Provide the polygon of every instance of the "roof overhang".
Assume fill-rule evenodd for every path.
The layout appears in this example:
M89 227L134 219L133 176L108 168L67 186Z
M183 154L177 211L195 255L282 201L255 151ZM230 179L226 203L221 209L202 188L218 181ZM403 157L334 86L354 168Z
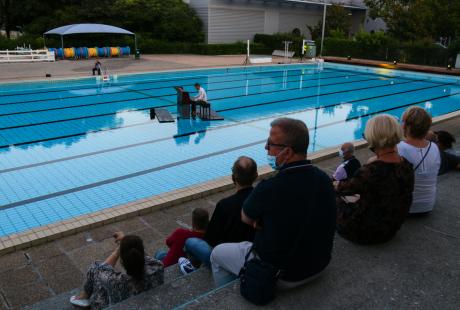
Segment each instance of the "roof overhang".
M134 35L134 33L124 29L118 27L102 24L95 24L88 23L84 24L75 24L59 27L48 31L43 34L48 35L54 34L63 36L66 35L76 34L91 33L106 33L117 34Z

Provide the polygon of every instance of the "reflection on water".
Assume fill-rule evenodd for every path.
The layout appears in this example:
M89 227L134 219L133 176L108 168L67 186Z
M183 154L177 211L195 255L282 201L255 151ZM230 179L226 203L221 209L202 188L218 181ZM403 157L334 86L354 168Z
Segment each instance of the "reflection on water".
M35 134L34 128L26 128L30 133L25 132L24 128L8 130L13 133L14 137L23 137L25 140L9 141L0 136L0 145L12 145L19 144L15 147L25 150L39 145L48 148L58 145L70 146L86 138L86 136L90 133L112 128L120 127L125 124L125 119L118 114L111 116L98 117L90 119L81 119L72 121L72 128L78 128L78 132L71 132L68 134L65 132L54 131L52 136L48 137L39 133L36 137ZM36 141L37 136L42 138L43 141L39 141L31 144L21 144L30 141ZM8 151L9 148L1 148L0 152Z
M207 128L210 126L210 121L202 120L197 118L196 120L190 119L186 119L182 118L176 120L177 128L177 133L174 138L176 145L180 145L189 144L192 138L192 135L197 134L193 140L194 144L199 144L201 140L205 137Z

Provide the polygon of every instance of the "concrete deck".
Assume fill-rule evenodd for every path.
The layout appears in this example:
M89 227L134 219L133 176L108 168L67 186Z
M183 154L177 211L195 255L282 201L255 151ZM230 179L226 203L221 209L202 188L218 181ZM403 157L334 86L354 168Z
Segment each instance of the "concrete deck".
M394 240L386 244L373 247L358 247L337 236L333 262L322 280L290 293L281 295L269 308L289 308L302 309L308 306L318 309L345 308L382 309L394 308L415 309L457 309L460 304L460 258L460 210L458 206L458 189L460 185L460 173L454 172L440 178L437 206L432 215L419 219L409 219ZM36 309L61 309L68 305L65 301L70 293L81 285L87 268L92 261L105 258L114 248L112 232L120 230L141 236L149 254L164 247L164 238L177 227L188 227L191 223L191 209L202 206L211 212L218 200L230 194L231 190L130 219L89 230L41 245L0 256L0 309L17 309L43 301L55 302L53 306L36 304ZM176 278L158 293L148 292L127 301L116 309L135 309L170 308L182 305L193 308L247 308L251 307L238 294L238 284L207 294L202 295L213 288L209 274L187 278L177 278L176 272ZM435 126L453 132L460 141L460 122L457 118ZM339 162L339 158L331 158L317 164L330 174ZM370 156L370 151L363 149L356 153L363 162ZM460 151L460 142L455 148Z
M207 67L235 66L242 65L245 59L245 55L214 56L196 55L142 55L140 60L135 60L131 57L121 58L101 58L102 67L105 71L106 67L110 74L132 73L170 70L189 69ZM51 79L62 78L88 77L93 74L91 70L94 66L95 59L89 59L87 60L61 60L54 62L14 63L4 63L0 64L0 83L24 80L35 80L44 79L47 73L52 75Z

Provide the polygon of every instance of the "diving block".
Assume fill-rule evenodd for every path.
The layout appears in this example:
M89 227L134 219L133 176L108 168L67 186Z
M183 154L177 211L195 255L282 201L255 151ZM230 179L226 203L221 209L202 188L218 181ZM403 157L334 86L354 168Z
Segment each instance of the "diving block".
M209 114L201 114L202 110L200 110L197 114L202 120L206 120L210 121L215 120L224 120L224 117L223 117L215 112L214 110L210 109L209 112Z
M155 116L157 117L159 122L161 123L170 122L175 122L174 118L172 116L168 110L164 109L157 108L155 109L150 109L150 118L154 120Z

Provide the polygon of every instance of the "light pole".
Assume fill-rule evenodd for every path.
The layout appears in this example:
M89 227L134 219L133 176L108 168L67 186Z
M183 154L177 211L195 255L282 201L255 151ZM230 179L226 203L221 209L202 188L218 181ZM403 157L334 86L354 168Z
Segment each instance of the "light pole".
M325 31L326 15L327 7L326 3L324 3L323 16L322 30L321 43L320 53L320 57L322 57L324 41Z

